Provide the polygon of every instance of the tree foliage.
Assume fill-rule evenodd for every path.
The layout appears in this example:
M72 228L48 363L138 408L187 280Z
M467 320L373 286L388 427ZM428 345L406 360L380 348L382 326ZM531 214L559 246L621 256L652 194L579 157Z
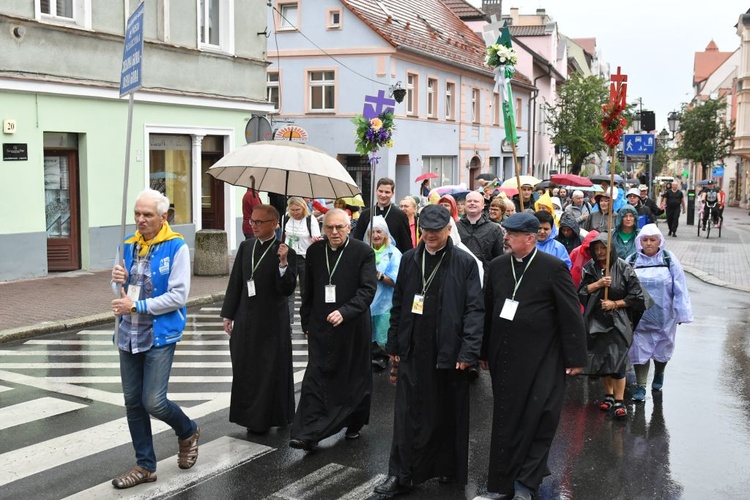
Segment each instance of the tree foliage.
M730 154L734 136L734 121L726 122L726 102L716 99L708 99L708 100L684 112L681 119L679 129L680 134L677 152L677 157L701 164L704 168L709 167Z
M565 147L569 151L571 160L571 173L579 174L583 163L590 155L605 148L601 123L602 115L602 107L608 98L608 88L604 79L594 76L583 77L576 75L559 86L557 99L554 106L547 104L547 115L546 122L552 133L552 142L559 148Z

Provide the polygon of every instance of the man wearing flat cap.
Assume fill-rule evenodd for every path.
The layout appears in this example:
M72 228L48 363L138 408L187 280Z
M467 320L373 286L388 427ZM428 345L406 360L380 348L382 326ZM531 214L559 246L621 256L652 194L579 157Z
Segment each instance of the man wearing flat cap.
M533 214L522 213L512 215L502 223L506 231L504 238L505 254L490 262L489 277L485 279L485 323L480 364L492 374L494 403L488 481L488 491L500 498L531 499L536 495L544 477L548 474L547 459L562 408L566 375L578 375L587 360L586 333L575 288L567 265L559 259L536 248L536 237L540 222Z
M395 287L386 352L399 364L394 412L394 424L388 478L374 489L376 493L390 495L404 494L414 486L436 477L442 482L466 484L468 477L469 403L469 381L467 368L478 361L481 348L484 306L477 262L469 253L456 248L450 238L450 213L442 205L429 205L421 211L419 221L423 237L418 246L403 255Z

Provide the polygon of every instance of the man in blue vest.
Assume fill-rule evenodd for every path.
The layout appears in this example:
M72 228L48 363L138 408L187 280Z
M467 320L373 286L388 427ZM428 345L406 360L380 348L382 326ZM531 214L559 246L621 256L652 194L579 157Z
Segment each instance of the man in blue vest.
M146 189L137 198L134 212L137 231L126 239L123 252L124 266L116 265L112 273L112 282L122 286L120 298L111 302L112 312L119 318L115 340L120 358L120 370L127 420L136 456L136 466L111 481L116 489L130 488L142 483L156 481L156 459L153 444L150 417L158 418L172 427L178 438L178 467L186 470L197 462L199 430L197 423L188 418L179 406L167 399L166 395L176 344L181 338L186 322L186 304L189 292L191 271L189 250L181 235L172 231L167 221L168 198L156 190Z

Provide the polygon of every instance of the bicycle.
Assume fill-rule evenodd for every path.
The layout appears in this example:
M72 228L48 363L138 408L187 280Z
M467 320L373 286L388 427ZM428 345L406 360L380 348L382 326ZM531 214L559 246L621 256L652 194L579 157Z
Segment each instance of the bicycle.
M701 230L706 231L706 238L709 238L712 227L718 228L719 232L718 238L721 238L721 231L723 224L723 217L720 217L718 202L714 201L715 202L705 202L699 212L699 222L697 230L697 235L700 237Z

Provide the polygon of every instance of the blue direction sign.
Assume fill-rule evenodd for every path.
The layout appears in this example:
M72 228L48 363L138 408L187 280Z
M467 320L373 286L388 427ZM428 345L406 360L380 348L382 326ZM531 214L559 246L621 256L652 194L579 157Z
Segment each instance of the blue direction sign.
M137 90L142 86L142 68L144 15L144 2L141 2L128 20L125 33L123 57L121 69L120 92L121 97Z
M724 177L724 167L722 166L713 166L712 169L712 177L720 178Z
M626 134L624 137L624 153L627 155L649 155L654 154L655 144L655 138L654 134Z

